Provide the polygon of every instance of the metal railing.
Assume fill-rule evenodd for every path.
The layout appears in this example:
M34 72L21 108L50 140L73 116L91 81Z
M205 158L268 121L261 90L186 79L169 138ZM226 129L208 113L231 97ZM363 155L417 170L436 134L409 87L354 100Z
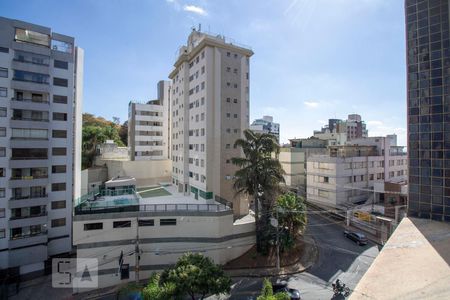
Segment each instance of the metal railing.
M14 196L9 199L11 200L23 200L37 198L44 198L48 197L48 194L43 194L44 193L40 194L34 194L22 196Z
M47 234L47 230L42 230L42 231L34 233L19 235L11 236L10 240L17 240L21 239L28 238L36 236L45 235Z
M14 176L10 177L10 180L25 180L42 179L47 179L48 177L48 175L42 175L38 176L34 175L35 176L31 175L27 176Z
M43 211L45 212L42 212L38 214L29 215L25 216L12 216L11 215L10 220L16 220L23 219L34 218L38 217L47 216L47 211Z
M11 160L44 160L48 159L47 155L46 157L11 157Z
M82 207L79 206L75 207L75 215L90 214L108 213L119 212L130 212L134 211L149 212L218 212L231 211L231 208L229 206L222 204L145 204L141 205L113 206L89 207L88 206Z
M33 99L27 98L20 98L22 99L15 98L11 98L11 101L27 102L40 103L47 104L51 103L47 100L42 99L42 100Z

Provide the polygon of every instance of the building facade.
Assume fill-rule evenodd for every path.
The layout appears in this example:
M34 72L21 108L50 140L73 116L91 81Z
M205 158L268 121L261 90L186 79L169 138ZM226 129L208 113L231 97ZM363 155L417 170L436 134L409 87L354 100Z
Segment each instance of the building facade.
M172 81L171 110L171 128L173 172L173 183L178 186L179 192L206 199L233 203L234 212L238 215L245 214L248 209L248 204L240 198L236 197L233 188L233 178L236 168L231 162L231 158L241 156L241 150L234 146L235 141L243 136L243 131L249 127L249 63L253 52L246 47L231 43L222 36L214 36L193 30L188 39L187 45L180 48L179 55L169 76Z
M396 146L396 136L388 136L386 137L374 137L355 140L353 144L342 146L328 146L328 155L314 155L308 158L307 165L307 201L326 207L337 208L343 208L369 201L379 202L379 196L373 192L375 182L405 182L407 178L407 170L406 155L403 151L403 147Z
M169 132L170 116L170 99L171 81L160 81L157 86L158 92L158 99L149 101L143 104L134 102L129 102L128 137L128 143L131 160L147 160L170 159L170 136Z
M348 140L368 137L368 131L364 122L359 114L349 114L347 120L335 119L329 119L328 124L321 128L322 129L314 132L314 136L320 138L328 139L332 139L333 136L336 141L336 144L344 144Z
M263 116L263 118L254 120L250 126L251 130L257 133L269 133L275 136L279 144L280 138L280 124L278 123L273 122L273 117L271 116Z
M407 75L408 97L407 101L408 125L409 179L409 203L408 212L409 216L445 221L450 221L450 97L449 93L450 83L449 79L450 71L449 0L430 1L405 0L406 22L407 56L408 71Z
M53 32L49 28L20 21L0 18L0 201L0 269L8 269L14 274L22 274L39 273L44 269L46 260L52 256L70 252L72 248L72 199L80 195L81 179L81 114L83 79L83 51L75 46L75 38Z

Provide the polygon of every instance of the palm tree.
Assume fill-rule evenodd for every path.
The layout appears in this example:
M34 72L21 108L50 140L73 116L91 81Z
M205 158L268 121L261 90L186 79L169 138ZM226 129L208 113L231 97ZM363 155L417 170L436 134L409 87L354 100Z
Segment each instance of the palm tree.
M279 150L279 146L274 136L270 134L259 134L249 130L244 130L244 139L239 139L235 142L235 146L241 147L245 157L232 158L232 163L240 168L235 174L234 188L237 194L246 194L254 198L255 210L256 237L257 239L257 251L261 252L264 246L263 234L269 222L270 212L280 188L280 183L285 181L283 177L284 172L278 159Z

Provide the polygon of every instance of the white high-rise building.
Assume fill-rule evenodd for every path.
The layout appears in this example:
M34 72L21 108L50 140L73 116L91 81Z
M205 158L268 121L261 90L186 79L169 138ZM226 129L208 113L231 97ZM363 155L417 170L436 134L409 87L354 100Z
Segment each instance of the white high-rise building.
M170 115L170 97L171 81L160 81L158 84L158 98L144 103L129 102L129 108L128 131L128 143L131 160L153 160L170 159L170 137L169 133Z
M279 142L280 136L280 124L278 123L273 122L273 117L271 116L263 116L263 118L261 119L255 119L250 126L251 130L257 133L269 133L275 136L278 142Z
M241 150L233 146L235 141L243 136L243 131L249 127L249 62L253 52L248 48L229 41L223 36L213 36L199 31L193 30L188 38L187 45L181 47L172 72L168 75L172 79L171 112L171 128L173 172L173 183L177 185L179 192L210 200L233 203L234 213L238 215L245 214L248 210L248 204L235 195L233 188L233 178L236 168L231 162L231 158L242 155Z
M83 86L83 50L75 46L75 38L53 32L50 28L15 20L0 17L0 265L0 269L9 269L10 274L42 274L48 258L72 251L72 200L80 196L81 176L81 113Z

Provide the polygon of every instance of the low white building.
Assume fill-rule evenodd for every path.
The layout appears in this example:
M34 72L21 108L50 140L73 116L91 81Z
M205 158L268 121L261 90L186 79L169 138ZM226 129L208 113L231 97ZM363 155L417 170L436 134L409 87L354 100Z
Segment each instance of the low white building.
M128 182L119 183L124 184L122 188L114 184L114 191L106 191L100 192L101 197L93 200L92 196L87 196L75 207L74 224L74 242L78 258L97 258L99 266L98 273L99 288L120 284L135 280L136 270L136 255L139 253L139 280L147 278L154 272L162 270L175 263L180 256L186 252L198 252L212 258L216 263L223 264L242 255L255 244L255 229L254 220L250 215L234 222L232 209L213 200L196 199L178 194L175 187L155 187L155 189L163 189L173 194L171 195L145 198L145 193L141 192L142 197L135 193ZM119 258L123 252L123 269L119 272ZM139 240L139 252L136 253L136 240Z
M401 146L396 146L396 136L388 136L386 137L375 137L352 140L350 144L339 146L328 146L328 155L314 155L309 158L307 164L307 200L318 205L335 208L342 208L373 200L377 202L379 196L373 191L375 182L403 182L407 180L407 157Z

